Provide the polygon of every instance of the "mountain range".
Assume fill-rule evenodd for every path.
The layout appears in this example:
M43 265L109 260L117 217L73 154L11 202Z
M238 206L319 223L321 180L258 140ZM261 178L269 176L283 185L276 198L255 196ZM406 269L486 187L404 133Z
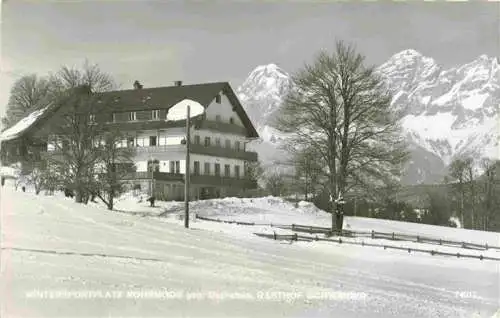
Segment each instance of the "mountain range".
M500 64L498 59L482 55L469 63L450 68L444 68L437 61L409 48L394 55L375 69L393 95L392 107L399 116L403 130L408 142L411 157L403 173L402 180L404 184L436 183L441 181L453 159L465 155L471 155L477 158L486 157L500 159L499 135L500 125L499 118L500 96ZM238 96L261 136L261 140L249 145L258 152L264 166L270 166L283 161L287 154L279 148L280 140L287 137L271 126L274 119L278 116L283 99L292 87L291 75L275 64L257 66L237 90Z

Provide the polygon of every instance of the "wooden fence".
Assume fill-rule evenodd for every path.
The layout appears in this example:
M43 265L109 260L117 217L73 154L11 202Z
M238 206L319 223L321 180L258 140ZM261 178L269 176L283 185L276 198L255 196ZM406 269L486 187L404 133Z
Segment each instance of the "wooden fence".
M358 238L385 239L395 241L403 241L428 244L462 248L462 249L481 250L487 250L491 249L496 250L500 250L500 246L493 246L486 243L484 244L473 243L469 242L448 240L417 235L406 234L391 232L364 231L359 231L343 230L340 232L331 230L331 228L296 224L287 225L285 224L263 223L233 221L209 218L210 217L194 216L198 219L207 221L241 225L254 226L268 226L282 229L286 229L301 233L316 234L323 234L330 237L334 236Z
M273 234L255 233L253 234L265 238L277 240L294 241L304 241L308 242L315 241L323 241L341 244L346 244L362 246L379 247L383 247L385 251L387 249L403 250L409 253L414 252L427 253L432 255L451 256L459 258L473 258L481 260L487 260L500 261L500 258L486 256L480 255L475 255L456 253L442 252L434 250L430 250L414 248L400 247L388 245L372 243L358 242L346 241L339 237L338 239L326 238L321 238L317 236L309 236L299 235L295 233L291 235L282 235L274 233Z

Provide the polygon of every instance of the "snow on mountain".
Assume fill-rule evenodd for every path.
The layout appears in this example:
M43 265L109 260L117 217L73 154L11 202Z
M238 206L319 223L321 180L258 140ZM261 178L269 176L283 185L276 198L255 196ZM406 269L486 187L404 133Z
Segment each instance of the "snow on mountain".
M292 84L289 74L284 71L275 64L264 65L259 66L252 71L242 85L236 89L238 96L249 116L259 132L264 132L264 135L269 137L277 131L272 132L266 127L271 123L282 102L284 97L288 92Z
M470 62L453 68L446 69L433 59L425 56L416 50L408 49L394 55L376 69L382 77L388 88L393 94L392 107L399 113L404 131L408 139L412 156L404 175L403 182L409 184L440 181L451 161L458 156L471 155L478 157L500 158L499 136L500 124L499 112L500 98L500 67L498 59L482 55ZM289 75L275 64L270 64L257 67L252 71L246 80L237 90L239 98L260 133L262 142L254 147L266 160L282 157L284 153L274 154L269 153L270 149L276 149L285 136L271 126L286 93L292 88L292 82ZM263 149L267 153L261 154L259 148Z
M426 151L436 156L447 166L454 158L464 155L472 155L476 157L500 158L498 143L500 92L500 67L497 59L482 55L473 61L464 65L448 69L444 69L432 59L424 56L415 50L406 50L396 54L378 68L378 72L383 78L394 95L392 103L395 110L400 111L402 123L410 143L418 145L418 151ZM436 176L444 174L444 171L427 171L427 174ZM422 178L418 180L406 180L411 183L415 182L436 181ZM418 156L413 152L413 157Z

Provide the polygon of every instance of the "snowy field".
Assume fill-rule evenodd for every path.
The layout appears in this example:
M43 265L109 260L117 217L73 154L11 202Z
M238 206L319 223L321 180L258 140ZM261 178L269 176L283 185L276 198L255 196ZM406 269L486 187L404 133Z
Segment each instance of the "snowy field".
M118 202L116 211L107 211L100 204L80 205L58 195L51 197L13 191L9 185L1 189L1 317L336 317L493 317L500 307L500 262L452 258L322 242L300 242L292 244L255 237L252 232L273 231L266 227L251 227L192 220L190 229L184 229L180 217L182 203L159 203L158 207L150 208L145 201L139 203L136 197L128 196ZM328 227L331 216L304 203L298 209L276 198L214 200L192 204L191 212L207 216L245 221L314 224ZM498 234L358 218L347 218L346 222L351 229L368 229L426 234L434 236L458 237L462 240L498 242Z

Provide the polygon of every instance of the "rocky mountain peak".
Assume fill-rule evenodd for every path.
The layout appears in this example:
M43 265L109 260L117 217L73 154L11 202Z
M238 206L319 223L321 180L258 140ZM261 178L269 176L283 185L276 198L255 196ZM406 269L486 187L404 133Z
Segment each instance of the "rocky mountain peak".
M287 93L291 87L292 83L290 75L275 64L268 64L256 67L248 76L242 85L237 88L236 92L246 111L256 127L262 128L270 122L274 117L275 112L277 111Z
M498 158L500 152L498 127L500 100L500 71L499 60L483 54L468 63L451 68L445 69L434 60L413 49L408 49L395 54L376 69L393 95L392 105L394 110L399 112L404 133L409 142L412 158L404 173L404 182L410 184L425 182L439 182L446 171L446 167L454 158L464 155L472 155L478 158L485 157ZM273 119L277 116L284 97L292 87L290 76L276 64L260 65L252 71L246 80L237 90L239 98L264 141L259 152L262 158L272 159L271 150L277 147L275 140L285 138L275 129L271 128Z

